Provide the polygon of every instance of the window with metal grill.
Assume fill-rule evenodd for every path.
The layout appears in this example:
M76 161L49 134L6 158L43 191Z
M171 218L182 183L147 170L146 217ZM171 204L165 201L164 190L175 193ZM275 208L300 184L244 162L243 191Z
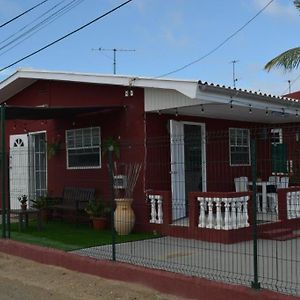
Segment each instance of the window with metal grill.
M101 168L101 152L100 145L101 147L100 135L100 127L90 127L88 128L83 128L68 130L66 130L66 141L67 163L67 169L76 169L80 168L84 169L91 168Z
M246 166L250 165L250 136L249 129L237 128L230 128L229 131L230 164L232 166Z

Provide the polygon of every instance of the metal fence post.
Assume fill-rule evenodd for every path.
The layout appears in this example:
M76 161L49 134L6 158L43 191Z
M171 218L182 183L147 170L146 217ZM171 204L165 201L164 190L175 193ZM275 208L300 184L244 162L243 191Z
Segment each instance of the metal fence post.
M114 186L113 169L113 165L112 156L113 150L114 152L113 146L110 146L108 150L109 170L110 191L110 203L111 213L110 211L111 219L111 227L112 247L112 260L115 261L116 259L116 244L115 246L116 235L114 227Z
M7 222L6 218L7 214L6 209L6 195L5 191L6 187L6 167L5 158L6 160L5 151L5 106L1 105L1 153L2 169L1 167L2 177L1 185L2 191L2 238L6 238L6 222Z
M253 232L253 261L254 279L251 284L251 287L255 289L260 289L260 284L258 281L258 259L257 238L257 201L256 203L257 195L257 188L256 184L257 178L257 172L256 151L256 144L255 139L251 139L251 167L252 171L253 191L253 197L252 195L253 203L253 226L252 224L253 229L252 234Z

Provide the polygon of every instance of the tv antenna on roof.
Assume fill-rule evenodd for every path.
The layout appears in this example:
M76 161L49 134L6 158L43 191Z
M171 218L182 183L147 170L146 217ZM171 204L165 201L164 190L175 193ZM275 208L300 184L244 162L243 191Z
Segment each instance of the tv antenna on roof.
M117 57L116 57L117 52L134 52L137 50L133 49L121 49L113 48L109 49L100 47L101 48L96 48L95 50L94 48L91 50L100 51L109 51L113 52L113 74L116 74L116 61Z
M238 80L235 75L236 75L235 72L235 64L240 61L237 60L234 60L229 63L232 63L233 67L232 70L233 74L232 72L233 76L233 88L236 88L236 83Z
M288 84L288 88L290 94L291 92L291 80L287 80Z

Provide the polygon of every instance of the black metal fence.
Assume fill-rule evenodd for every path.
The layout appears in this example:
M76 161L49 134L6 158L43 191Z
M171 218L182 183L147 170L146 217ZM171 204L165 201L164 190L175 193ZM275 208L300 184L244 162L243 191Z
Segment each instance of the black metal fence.
M50 141L44 132L28 134L11 137L8 153L3 151L2 164L2 236L22 240L31 235L38 244L42 239L52 240L48 245L55 247L56 242L68 244L67 251L100 259L111 259L128 263L226 282L251 286L256 289L260 287L294 295L300 295L300 166L299 162L300 140L300 126L284 126L253 128L232 127L218 133L188 123L180 134L171 133L165 137L148 137L145 141L97 140L97 130L74 131ZM106 229L97 231L92 228L92 221L86 209L89 203L84 201L87 190L94 191L95 205L101 201L105 204L108 222ZM27 213L21 210L18 198L27 195ZM74 240L58 230L68 230L65 224L71 224ZM66 187L72 187L74 192L71 196L64 193ZM47 211L48 221L43 220L41 210ZM30 212L33 206L38 209L38 213ZM35 224L35 218L41 221L40 227ZM38 199L44 200L39 205L34 205Z

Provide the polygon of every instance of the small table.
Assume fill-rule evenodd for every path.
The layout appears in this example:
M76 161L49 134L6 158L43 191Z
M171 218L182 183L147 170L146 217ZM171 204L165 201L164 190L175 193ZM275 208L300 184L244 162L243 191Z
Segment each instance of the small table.
M274 183L267 181L257 181L256 184L256 186L261 186L262 192L262 212L266 213L267 211L267 186L273 186L274 184ZM248 184L251 186L253 186L253 182L249 181Z
M19 231L21 231L27 228L28 228L29 215L30 216L36 216L37 220L37 226L38 230L41 230L42 228L42 222L40 210L32 208L29 208L25 210L19 209L14 209L10 210L10 214L12 215L16 215L18 216L19 226Z

